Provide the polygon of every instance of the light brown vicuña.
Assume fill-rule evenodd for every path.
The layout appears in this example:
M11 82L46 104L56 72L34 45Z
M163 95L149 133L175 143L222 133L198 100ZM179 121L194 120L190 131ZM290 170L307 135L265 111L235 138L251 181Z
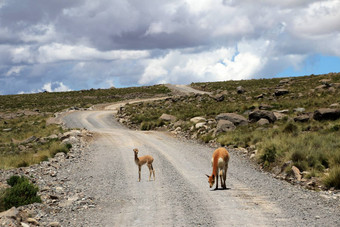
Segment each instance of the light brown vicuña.
M212 168L213 166L212 174L211 176L207 175L209 184L210 184L210 188L214 185L215 181L215 177L216 179L216 188L214 189L218 189L218 176L220 176L221 181L221 185L223 189L226 189L226 178L228 166L229 159L229 155L228 151L224 148L220 148L216 149L213 153L211 163L212 161Z
M138 154L139 150L137 148L133 149L133 150L135 154L135 162L139 169L139 176L138 180L140 183L141 179L141 169L142 165L147 164L148 167L150 172L149 178L149 182L151 180L151 176L153 173L153 177L155 181L155 171L154 171L152 163L153 163L154 159L151 155L147 155L139 157L138 158Z

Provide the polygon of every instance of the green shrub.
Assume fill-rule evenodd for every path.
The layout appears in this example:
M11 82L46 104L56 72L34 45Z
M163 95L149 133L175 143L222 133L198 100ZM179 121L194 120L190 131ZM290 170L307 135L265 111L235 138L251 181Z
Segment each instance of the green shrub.
M340 189L340 166L337 166L332 168L328 176L326 176L323 180L324 185L328 188L334 187L336 189Z
M295 162L302 161L306 159L306 155L304 151L300 150L296 150L292 153L291 158L293 162Z
M26 161L24 160L20 162L19 162L16 167L18 168L23 167L28 167L29 165L30 164Z
M214 136L213 138L212 133L207 133L209 134L205 134L200 137L201 139L204 143L208 143L210 141L214 139Z
M317 175L317 171L314 169L313 169L304 177L307 179L311 179L312 177L316 177Z
M141 130L146 131L150 130L154 128L154 124L151 122L142 122L140 128Z
M40 157L40 162L47 161L48 161L48 156L46 155L44 155Z
M66 143L66 147L69 151L72 147L72 144L68 143Z
M336 150L338 151L334 151L334 155L332 155L332 164L335 165L340 165L340 150Z
M159 119L155 121L143 121L141 124L140 129L146 131L155 129L157 127L163 126L165 124L164 121L163 121Z
M24 177L12 176L12 177L7 180L7 181L12 187L5 190L3 197L1 197L1 203L3 207L5 210L9 209L14 206L17 207L37 202L37 203L41 203L41 198L37 194L38 190L40 190L36 186L31 183L30 183L28 179Z
M293 123L289 123L284 127L283 132L288 133L297 133L298 129L298 126Z
M66 144L53 144L50 149L50 153L51 157L53 157L58 153L62 152L66 154L69 152L70 148L69 148L70 146Z
M301 172L306 170L308 169L308 165L307 161L302 160L304 161L299 161L293 162L293 165L297 167Z
M7 178L7 184L13 187L15 185L19 183L21 183L26 180L28 179L22 176L23 177L21 177L17 175L15 175L11 176L8 180Z
M276 147L273 145L270 146L265 148L263 153L260 157L260 159L265 165L269 165L271 163L275 162L276 158Z
M331 133L332 132L336 132L340 130L340 125L338 124L334 125L330 128Z

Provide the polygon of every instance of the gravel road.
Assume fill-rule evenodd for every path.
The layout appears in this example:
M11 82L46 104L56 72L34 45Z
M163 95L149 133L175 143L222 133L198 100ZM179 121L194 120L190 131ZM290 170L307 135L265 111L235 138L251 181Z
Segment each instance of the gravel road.
M113 111L86 111L74 112L64 117L64 121L68 127L85 128L95 133L95 138L90 147L90 151L85 160L75 164L68 171L70 182L96 201L96 207L79 212L71 212L63 216L61 222L62 226L340 226L340 210L339 201L326 193L319 193L302 189L297 186L293 186L286 182L275 179L268 174L256 170L251 163L241 157L235 151L230 151L231 157L227 179L227 190L210 190L206 175L211 173L211 156L214 149L188 141L181 141L164 132L154 132L132 131L122 126L113 119ZM142 180L138 183L138 168L135 163L133 149L138 147L140 156L148 154L154 156L155 181L148 181L148 167L142 166Z

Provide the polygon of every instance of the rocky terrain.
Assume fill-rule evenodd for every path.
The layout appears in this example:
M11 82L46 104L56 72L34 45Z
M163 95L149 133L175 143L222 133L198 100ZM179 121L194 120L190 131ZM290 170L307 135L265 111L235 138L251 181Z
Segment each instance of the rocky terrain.
M337 101L322 108L310 106L306 107L292 105L292 108L282 109L277 108L279 100L304 100L308 96L327 97L331 94L337 94L340 87L340 83L332 83L332 79L321 79L317 81L318 85L314 88L306 91L307 94L297 93L293 93L291 86L296 82L291 79L283 79L273 88L267 89L271 93L262 93L259 95L256 93L249 94L244 87L240 86L227 91L220 90L208 93L190 93L169 97L164 100L160 100L149 103L139 103L126 107L121 107L115 116L119 122L132 129L169 131L178 138L184 138L192 140L197 140L203 143L207 143L214 147L226 145L237 149L254 161L257 162L259 158L258 149L258 144L245 144L242 146L235 144L221 144L218 140L218 136L224 133L227 134L241 127L249 127L255 131L265 131L269 129L280 131L293 131L300 127L302 128L301 133L316 132L326 127L330 127L329 131L338 130L338 121L340 118L340 105ZM276 178L285 180L295 184L299 184L309 189L316 190L331 190L337 192L333 187L327 189L322 183L320 177L311 176L311 172L294 165L293 161L289 160L274 166L266 167ZM183 114L179 109L190 105L197 109L210 107L207 105L203 107L201 103L210 103L212 108L219 108L215 105L226 105L236 103L238 106L246 105L241 102L247 103L260 102L257 106L251 105L240 114L240 106L235 108L239 111L231 112L218 112L209 116L200 115L196 116L195 111L186 113L187 116L193 115L196 117L187 117L180 119L174 114L163 113L166 112L174 112L178 114ZM149 122L141 120L136 121L136 116L144 114L145 111L154 112L163 112L157 119ZM324 172L325 176L329 174L329 170L326 166ZM267 163L263 163L259 166L262 168ZM307 100L306 103L313 102ZM241 101L234 101L238 99Z
M187 140L196 141L203 134L216 134L234 129L255 120L259 126L269 124L280 119L286 113L269 110L265 106L249 113L248 118L235 113L221 113L214 118L196 117L190 118L191 126L186 130L174 115L164 114L159 118L167 123L157 129L163 131L168 131L178 139L173 140L165 136L150 133L139 133L124 129L113 121L108 112L84 111L77 112L68 121L68 126L79 128L85 127L89 130L73 130L64 134L56 135L66 143L72 143L72 148L67 154L59 153L53 158L36 165L0 172L0 187L8 187L5 180L14 175L22 175L27 177L40 188L40 195L44 203L27 205L0 213L0 226L89 226L94 223L98 225L117 223L139 226L143 223L156 223L168 225L190 225L223 226L226 216L223 210L233 210L233 215L227 220L233 225L256 222L266 226L278 225L283 226L297 225L302 226L316 225L331 226L338 225L339 221L336 216L339 210L340 193L335 189L318 193L307 191L298 185L313 189L323 189L315 179L304 179L305 174L294 168L292 174L286 174L281 166L271 172L274 177L286 180L298 186L293 186L273 180L269 175L247 160L253 160L258 151L256 145L244 148L229 146L232 156L231 172L227 180L232 190L222 192L226 201L220 204L224 209L209 219L199 217L201 212L212 214L211 207L216 206L216 197L202 186L201 179L197 174L206 172L202 166L210 157L206 147L195 143L188 143ZM133 161L124 158L124 165L118 161L113 164L105 162L115 161L114 157L124 155L123 150L132 148L136 143L149 150L164 166L156 171L157 183L155 188L149 184L138 185L131 179L134 174L121 172L122 169L130 169ZM181 101L188 102L194 99L200 100L210 98L220 101L221 97L204 94L194 94L196 95L168 97L165 101L171 103ZM121 106L116 116L118 121L127 125L131 128L138 128L141 126L133 124L124 112L125 107ZM308 118L317 120L321 116L331 117L328 109L318 109ZM152 216L161 213L160 217L153 219L139 219L138 215L142 213L147 216L150 211ZM182 163L178 160L188 160L198 149L200 152L196 159ZM215 147L220 145L213 139L208 141L208 145ZM120 142L116 144L117 136L126 142L127 148ZM107 147L113 147L114 153L108 156ZM191 214L184 214L187 209L193 210ZM169 198L173 201L168 204L163 203ZM149 201L142 198L145 196L153 198ZM167 207L167 212L163 212L162 206ZM171 187L165 186L168 182L172 182ZM93 141L94 145L89 146L88 141ZM168 150L169 154L163 150L164 145ZM150 187L156 192L150 194ZM154 199L154 193L161 197ZM102 190L98 190L98 185L103 186ZM153 144L149 141L157 140L158 142ZM97 138L98 131L103 135ZM177 216L177 221L170 216ZM106 200L115 201L109 204ZM181 153L181 148L187 151ZM187 190L191 193L181 193ZM143 197L138 191L143 191ZM111 214L112 209L117 212Z
M40 190L39 194L43 202L23 206L16 208L14 207L7 211L0 213L0 226L60 226L59 221L55 217L56 214L72 212L77 212L78 210L95 208L95 204L92 198L85 195L82 189L69 182L69 177L67 173L77 163L81 162L88 157L88 141L92 140L93 135L89 132L85 130L72 130L72 131L54 136L61 138L64 143L71 143L73 148L66 154L61 152L56 154L55 157L48 160L32 166L8 170L0 170L0 188L4 188L9 187L6 182L9 177L13 175L25 176L30 179L32 183L36 184Z

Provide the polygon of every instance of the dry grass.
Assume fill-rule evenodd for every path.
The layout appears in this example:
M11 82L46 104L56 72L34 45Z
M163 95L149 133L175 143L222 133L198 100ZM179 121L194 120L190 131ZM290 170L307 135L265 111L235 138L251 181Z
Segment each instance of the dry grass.
M45 93L17 95L10 95L0 96L0 168L5 169L31 165L46 160L50 157L53 157L56 152L67 152L68 148L61 145L59 139L44 142L36 141L27 141L29 137L42 138L55 134L57 135L64 132L60 126L56 125L47 125L46 120L56 112L72 107L87 108L95 104L112 102L139 97L152 97L158 95L164 95L170 92L168 88L162 85L154 85L156 86L123 88L117 89L95 89L78 91Z
M293 110L297 108L304 108L306 113L311 113L320 108L328 108L331 104L340 103L340 89L335 86L320 88L325 82L329 84L340 83L340 73L332 73L325 75L290 78L287 83L280 81L284 78L203 83L193 83L192 87L217 94L224 94L224 101L218 101L207 95L177 98L155 102L147 106L140 104L129 105L124 112L131 117L132 123L148 125L145 130L158 128L156 122L162 113L170 114L182 121L180 125L182 130L192 135L198 133L198 138L205 142L215 139L222 145L241 147L256 145L258 161L265 167L269 169L277 165L281 166L289 160L302 171L309 171L311 176L322 176L325 170L333 171L340 163L340 121L319 121L311 120L305 123L294 122L293 118L299 114ZM211 131L200 133L198 129L191 130L192 125L189 121L191 117L201 116L207 119L214 119L218 114L229 112L237 113L246 117L249 112L262 105L268 105L270 110L288 110L287 116L281 120L269 125L260 127L253 122L247 126L238 127L235 131L219 134L214 138ZM274 92L279 88L288 89L290 93L282 96L275 96ZM239 95L236 90L237 86L241 86L247 91ZM264 98L256 98L262 94Z

